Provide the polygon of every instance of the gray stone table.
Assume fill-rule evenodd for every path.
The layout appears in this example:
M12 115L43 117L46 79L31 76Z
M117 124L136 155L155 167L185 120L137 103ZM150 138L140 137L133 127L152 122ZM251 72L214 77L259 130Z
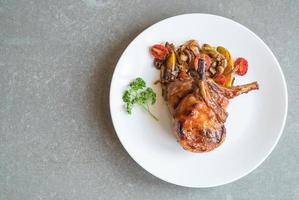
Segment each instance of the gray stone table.
M268 199L299 199L299 66L299 1L294 0L282 1L233 0L225 1L141 0L126 1L108 0L0 0L0 178L0 200L68 199L72 200L83 199L181 199L192 200L207 199L211 200ZM255 32L267 43L279 60L287 80L289 95L289 109L287 121L283 136L275 149L266 161L251 174L231 184L209 189L193 189L176 186L162 181L151 175L134 162L121 145L115 133L110 117L108 106L109 85L116 62L124 49L135 36L148 26L162 19L175 15L192 12L198 12L215 14L230 18L243 24Z

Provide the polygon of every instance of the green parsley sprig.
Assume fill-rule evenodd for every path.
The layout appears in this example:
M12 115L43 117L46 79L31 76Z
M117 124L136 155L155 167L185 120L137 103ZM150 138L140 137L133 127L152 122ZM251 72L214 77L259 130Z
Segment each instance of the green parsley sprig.
M156 100L156 94L151 87L146 87L146 83L145 82L142 78L138 77L130 82L129 87L124 93L122 98L124 103L125 103L125 108L128 114L131 114L133 106L136 104L140 105L143 109L145 111L151 115L154 119L158 121L158 118L150 111L149 106L155 104Z

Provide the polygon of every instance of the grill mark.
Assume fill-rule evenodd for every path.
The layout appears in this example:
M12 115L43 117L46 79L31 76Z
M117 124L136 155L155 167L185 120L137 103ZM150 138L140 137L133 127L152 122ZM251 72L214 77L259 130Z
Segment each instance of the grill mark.
M226 129L224 125L222 125L220 130L214 131L212 131L212 130L208 128L202 129L202 134L206 137L212 139L213 142L216 143L220 143L222 141L223 137L226 133Z
M181 121L176 122L178 123L177 128L177 132L179 137L182 138L184 135L184 131L183 126Z

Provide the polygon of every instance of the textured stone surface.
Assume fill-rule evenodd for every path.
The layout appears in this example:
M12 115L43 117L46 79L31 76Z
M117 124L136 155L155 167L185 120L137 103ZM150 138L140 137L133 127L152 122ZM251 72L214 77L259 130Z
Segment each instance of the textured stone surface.
M154 0L150 1L140 0L127 1L107 0L76 0L26 1L0 0L0 177L0 200L49 199L85 199L197 199L237 200L242 199L299 199L299 119L299 75L298 71L299 55L299 1L263 1L251 0L211 1ZM234 183L210 189L190 189L169 184L154 177L145 171L132 160L118 141L111 122L108 106L109 85L113 70L120 54L133 38L146 27L160 20L171 16L191 12L199 12L217 14L233 19L245 25L258 34L270 47L279 60L286 77L289 93L289 111L285 131L278 145L268 159L257 169L249 175Z

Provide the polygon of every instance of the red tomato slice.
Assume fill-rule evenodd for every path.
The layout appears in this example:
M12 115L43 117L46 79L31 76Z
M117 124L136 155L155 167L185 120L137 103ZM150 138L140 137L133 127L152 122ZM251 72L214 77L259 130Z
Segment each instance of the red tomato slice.
M213 78L215 82L223 86L224 86L224 85L226 81L226 77L224 75L220 74L217 75Z
M241 57L237 58L234 64L235 69L237 66L236 74L242 76L246 74L248 69L248 61L244 58Z
M210 57L206 54L200 53L202 54L197 55L195 59L194 60L194 69L197 70L200 64L205 64L205 70L207 70L211 65L212 61Z
M153 57L159 60L165 60L167 56L169 53L168 49L163 45L159 44L155 44L157 45L153 45L151 48L151 53Z

